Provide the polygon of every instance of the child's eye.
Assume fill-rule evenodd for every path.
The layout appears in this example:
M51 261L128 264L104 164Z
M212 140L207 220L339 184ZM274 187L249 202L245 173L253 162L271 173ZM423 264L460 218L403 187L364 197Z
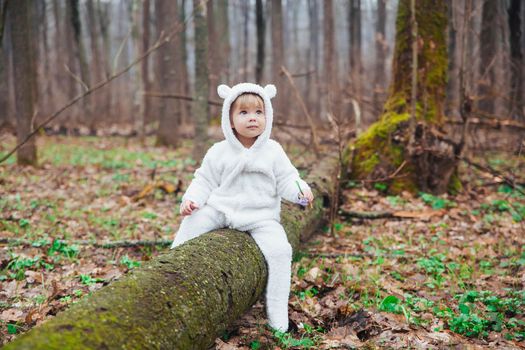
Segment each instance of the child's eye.
M243 115L247 114L247 111L240 111L240 114Z
M261 114L264 113L260 110L257 110L256 112L257 114Z

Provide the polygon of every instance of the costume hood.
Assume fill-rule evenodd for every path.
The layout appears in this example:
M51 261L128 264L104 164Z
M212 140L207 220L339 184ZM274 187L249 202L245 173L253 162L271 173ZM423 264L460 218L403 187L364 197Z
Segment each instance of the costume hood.
M245 93L251 93L259 95L262 99L264 103L266 122L266 126L263 132L257 139L250 149L257 149L264 145L269 139L271 132L273 120L273 108L270 100L276 96L276 87L271 84L265 86L264 88L259 85L251 83L240 83L232 87L222 84L218 86L217 91L219 96L224 99L222 110L222 117L221 122L222 130L227 141L234 149L245 150L244 146L240 142L235 135L231 127L230 118L230 112L231 106L237 97Z

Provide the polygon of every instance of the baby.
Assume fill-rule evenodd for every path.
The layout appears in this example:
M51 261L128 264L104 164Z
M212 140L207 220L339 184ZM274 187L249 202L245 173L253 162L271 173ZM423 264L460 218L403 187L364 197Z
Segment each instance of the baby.
M176 247L188 240L213 230L226 227L249 232L262 252L268 265L268 280L266 288L266 308L270 326L275 329L284 332L288 331L288 299L290 290L292 249L280 221L281 198L306 205L313 201L313 195L308 185L301 179L297 170L290 161L280 144L270 138L273 118L273 111L270 99L276 96L276 89L274 85L261 86L250 83L240 83L230 88L224 84L218 87L218 95L224 99L221 122L225 140L215 144L207 151L200 168L196 170L194 178L183 197L180 211L184 218L173 242L172 248Z

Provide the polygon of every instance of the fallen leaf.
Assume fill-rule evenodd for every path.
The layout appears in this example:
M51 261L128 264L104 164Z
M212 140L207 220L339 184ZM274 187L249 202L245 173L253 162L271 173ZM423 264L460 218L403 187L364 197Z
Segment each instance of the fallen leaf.
M0 315L0 319L6 322L17 321L19 321L23 316L24 312L19 309L13 308L3 311Z

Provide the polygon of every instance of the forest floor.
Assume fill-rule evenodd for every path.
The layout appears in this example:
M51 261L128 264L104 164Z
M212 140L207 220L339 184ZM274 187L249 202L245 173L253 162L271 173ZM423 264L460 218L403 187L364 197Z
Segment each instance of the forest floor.
M218 349L258 349L289 348L338 349L343 348L440 349L525 348L525 189L512 189L490 174L463 165L459 171L465 189L457 195L432 196L428 194L387 196L381 183L369 189L353 182L344 187L341 211L393 212L395 217L386 219L360 219L339 217L333 225L334 233L325 227L295 255L289 316L295 327L290 333L273 333L267 328L262 300L230 330L215 341ZM167 246L96 247L94 242L149 240L171 240L179 224L178 205L183 190L191 179L196 163L189 157L191 145L188 140L177 151L154 146L151 138L142 146L136 139L79 137L73 138L55 136L38 138L40 166L35 168L13 166L13 158L0 166L0 333L0 345L6 343L165 250ZM505 173L525 174L525 157L500 154L486 157L490 165ZM285 147L300 170L305 173L312 161L303 148ZM0 154L14 145L14 138L0 139Z

